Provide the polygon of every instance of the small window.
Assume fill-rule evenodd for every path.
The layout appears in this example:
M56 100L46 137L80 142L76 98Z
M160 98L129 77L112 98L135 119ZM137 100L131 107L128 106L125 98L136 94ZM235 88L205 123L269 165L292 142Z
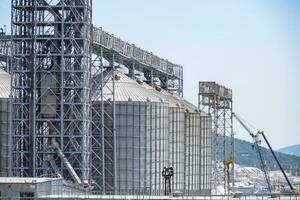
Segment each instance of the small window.
M32 192L20 192L20 200L34 200L34 193Z

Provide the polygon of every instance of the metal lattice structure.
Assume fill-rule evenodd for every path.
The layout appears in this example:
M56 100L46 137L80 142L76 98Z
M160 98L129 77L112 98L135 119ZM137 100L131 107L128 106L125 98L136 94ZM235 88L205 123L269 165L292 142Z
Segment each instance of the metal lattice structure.
M90 125L90 93L89 88L90 80L91 24L91 5L90 0L41 0L12 0L12 16L11 20L12 28L12 40L15 46L12 55L15 61L11 65L13 104L12 129L12 171L14 176L28 176L35 177L49 174L54 172L66 179L73 180L78 183L88 182L90 174L90 156L89 151Z
M10 71L10 67L11 51L11 40L9 35L3 35L5 34L1 35L0 36L0 69L2 69L8 72Z
M117 184L116 177L117 172L116 169L117 162L116 155L116 131L115 112L116 108L115 95L115 70L121 66L125 67L132 78L135 78L137 71L143 73L147 83L154 85L154 79L157 78L161 81L161 87L166 89L171 92L183 96L183 80L182 67L152 54L118 38L113 35L108 33L100 28L93 27L93 56L92 73L93 87L92 91L93 95L93 101L92 116L93 121L92 130L93 134L92 141L92 178L94 185L94 190L103 193L116 193ZM105 77L111 77L110 79Z
M226 168L225 163L227 160L231 160L234 166L234 136L232 122L232 90L225 87L214 82L199 82L199 88L198 105L199 109L210 114L212 118L213 144L213 157L214 162L213 171L213 177L215 192L219 192L218 191L217 187L222 186L224 187L225 194L229 194L230 191L227 191L228 185L228 178L229 178L226 174ZM233 186L233 182L234 168L233 166L231 170L230 180Z
M160 85L163 89L167 90L180 96L183 96L183 70L182 66L173 63L165 59L159 57L148 51L144 50L140 48L135 45L125 41L105 31L101 28L93 27L93 36L94 41L93 44L95 52L100 52L100 48L102 48L104 53L103 54L105 59L110 60L111 58L111 54L114 53L119 56L118 60L119 59L122 65L126 67L131 75L134 76L137 71L143 73L147 83L154 85L154 79L159 79Z
M104 52L102 46L98 51L94 49L94 55L92 67L93 86L92 90L93 94L92 119L92 165L92 177L94 185L94 190L103 193L113 193L115 188L115 170L114 166L116 161L115 156L115 107L115 91L114 84L116 63L115 60L117 55L113 53L105 56L108 60L104 60ZM108 80L106 76L110 72L112 79ZM106 84L111 81L110 85Z
M168 91L183 96L183 68L138 47L133 44L126 42L103 30L92 26L91 7L91 0L12 0L11 35L0 35L0 59L1 67L11 74L12 81L12 139L11 143L12 147L11 171L14 176L32 177L43 176L53 174L78 183L90 182L96 191L104 193L114 193L116 183L115 154L115 124L114 75L116 68L121 67L126 68L130 76L135 78L136 73L142 73L145 81L153 86L157 85L156 80L159 80L159 86ZM111 81L104 78L106 73L113 73ZM95 100L102 103L94 104ZM109 93L104 95L103 90Z

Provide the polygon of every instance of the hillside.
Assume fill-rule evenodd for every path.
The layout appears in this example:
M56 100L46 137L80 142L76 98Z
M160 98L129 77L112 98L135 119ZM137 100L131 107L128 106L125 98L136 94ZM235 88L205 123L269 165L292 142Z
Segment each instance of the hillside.
M254 167L260 168L260 163L258 159L256 151L252 148L252 143L243 140L237 139L235 139L235 163L243 166ZM300 157L299 157L278 152L276 152L276 154L280 162L285 170L290 171L295 175L300 175ZM276 162L272 156L271 151L266 148L262 147L262 151L265 159L270 170L277 170L279 169L276 163ZM229 142L227 137L226 139L228 143Z
M300 158L300 144L296 145L294 145L286 147L279 149L278 150L279 152L292 155L299 156Z

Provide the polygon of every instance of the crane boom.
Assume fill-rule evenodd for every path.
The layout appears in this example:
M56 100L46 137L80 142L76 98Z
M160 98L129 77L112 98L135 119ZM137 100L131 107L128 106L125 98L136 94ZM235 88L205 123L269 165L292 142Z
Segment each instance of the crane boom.
M252 132L238 116L234 113L231 114L235 117L235 118L243 127L249 134L253 139L254 143L254 147L258 155L259 161L260 159L261 170L262 170L264 174L265 180L267 184L269 192L272 192L272 187L269 175L268 174L267 168L265 163L265 159L264 159L260 144L260 141L257 134L252 133Z
M263 131L258 131L257 134L253 134L251 131L243 122L235 113L232 113L232 114L235 118L243 127L251 136L253 138L255 147L257 151L261 164L262 169L264 173L266 181L268 185L268 188L271 193L272 189L269 176L268 176L266 167L260 145L259 135L262 135L263 138L271 152L274 158L282 173L290 188L291 192L296 192L295 188L292 185L288 178L279 161L277 157L265 135Z
M295 192L295 188L293 187L286 174L277 157L266 137L264 133L265 132L260 131L259 134L261 134L263 137L271 152L273 156L281 171L284 176L284 177L288 184L290 188L291 192Z

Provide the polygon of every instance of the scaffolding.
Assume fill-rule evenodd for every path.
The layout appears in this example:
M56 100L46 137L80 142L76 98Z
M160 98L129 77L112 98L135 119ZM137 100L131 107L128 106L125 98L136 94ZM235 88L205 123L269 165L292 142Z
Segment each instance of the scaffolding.
M228 183L230 179L232 186L234 185L234 136L232 122L232 90L225 87L214 82L199 82L198 108L201 110L210 114L212 118L212 122L213 146L213 162L214 160L213 169L213 187L216 193L218 193L218 187L223 186L225 194L229 194L234 191L228 191L229 186ZM225 163L229 160L233 163L231 171L230 176L227 176L227 171Z
M13 98L12 115L12 172L13 176L30 177L38 177L53 173L60 174L67 180L84 183L88 183L90 176L90 156L89 152L90 120L89 116L90 102L89 86L90 82L90 58L91 40L90 36L91 26L91 5L90 0L63 1L57 0L12 0L12 8L11 25L12 41L15 47L12 52L11 74L12 78L12 92ZM77 175L80 180L73 180Z
M94 51L100 52L101 47L104 53L103 55L105 59L110 60L112 53L119 56L119 59L124 67L128 69L129 74L134 77L137 71L143 74L146 82L152 85L156 84L155 83L155 79L159 79L159 85L164 89L168 91L176 94L183 97L183 70L182 66L173 63L165 59L161 58L150 52L142 49L111 34L101 28L93 27L93 41Z
M172 93L183 95L183 67L170 62L121 39L103 30L92 25L92 5L91 0L28 0L12 0L11 23L11 35L0 35L0 67L4 69L11 74L12 91L12 110L11 157L11 175L23 177L37 177L55 173L58 176L85 185L90 182L95 191L114 193L116 181L115 156L115 109L114 88L115 70L120 67L126 68L131 78L136 78L136 73L142 73L146 82L155 87L157 78L161 87ZM104 79L106 73L113 73L112 80ZM104 90L110 94L104 94ZM97 101L102 103L93 104Z
M5 35L5 33L1 35L0 36L0 69L2 69L7 72L11 71L10 70L10 66L11 52L11 39L9 35Z
M92 102L93 100L92 113L92 180L94 188L94 191L102 193L102 194L115 192L115 168L116 164L115 153L115 130L116 132L115 123L115 84L116 56L115 52L105 56L107 60L104 59L104 54L108 52L104 52L102 47L98 50L100 51L94 50L92 69L92 78L93 84L92 91L93 95ZM106 75L112 72L111 79L107 79ZM111 85L106 83L111 82Z

